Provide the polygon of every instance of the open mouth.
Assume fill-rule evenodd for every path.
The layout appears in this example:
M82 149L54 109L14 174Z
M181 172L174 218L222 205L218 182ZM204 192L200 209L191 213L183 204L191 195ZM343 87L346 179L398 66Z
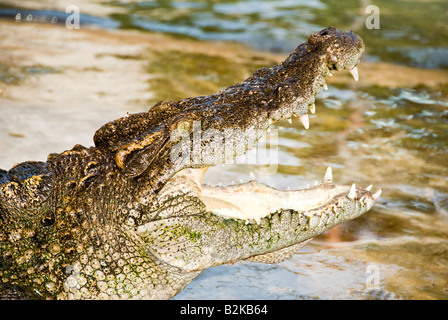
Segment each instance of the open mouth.
M307 189L282 191L255 181L227 187L213 187L202 184L204 174L208 167L228 162L252 149L271 124L284 119L290 121L296 116L306 129L310 128L309 112L316 113L315 98L322 89L328 89L324 78L336 71L347 70L358 80L358 64L365 48L362 39L351 31L344 32L331 27L313 34L281 63L270 68L260 68L248 79L208 96L192 97L177 101L166 101L155 105L146 113L132 115L105 126L97 132L94 139L97 146L105 146L117 151L116 163L126 176L136 179L144 188L138 201L146 206L150 198L151 206L146 220L136 226L136 233L145 241L150 252L162 260L186 271L201 270L206 267L273 253L302 244L338 224L357 218L371 209L382 192L371 193L371 186L363 188L355 185L340 185L333 183L332 169L328 168L321 183ZM144 191L148 183L150 192ZM148 123L153 123L149 131Z
M318 185L300 190L278 190L254 180L237 185L227 186L209 186L202 183L203 177L208 167L196 168L187 167L179 171L170 178L159 192L158 202L165 206L174 207L168 214L160 214L153 220L138 227L136 232L145 242L150 244L151 252L162 260L185 271L201 270L206 267L246 259L264 262L278 262L298 250L311 239L336 225L356 218L370 210L381 195L381 189L372 194L372 185L363 188L355 185L338 185L333 182L332 170L329 166L322 180ZM335 70L348 69L357 81L359 57L346 68L325 65L321 68L312 85L311 95L301 100L297 98L294 102L267 118L268 126L262 125L262 129L269 130L269 125L278 120L290 119L296 115L307 130L310 126L308 112L315 113L314 101L321 88L326 89L325 77ZM199 212L191 209L199 202L202 208ZM182 203L181 213L176 213L178 203ZM179 239L180 234L184 235Z
M298 190L281 191L253 180L238 185L214 187L202 184L202 178L208 167L199 169L188 168L181 171L172 177L174 181L178 179L185 179L193 181L197 195L205 205L206 210L227 219L242 220L246 223L259 223L264 218L275 212L283 210L291 210L302 213L315 228L313 221L318 221L318 224L327 225L333 225L337 220L341 222L355 218L370 209L381 194L381 189L375 193L371 193L372 185L362 188L355 185L338 185L333 182L332 168L328 167L322 182L314 187ZM297 113L301 107L294 109L294 105L278 118L269 120L269 124L285 119L292 123L293 117L297 117L307 130L310 126L308 112L298 116ZM315 97L321 89L328 90L324 76L333 76L328 66L323 69L322 76L316 77L316 88L312 97L312 103L308 104L308 111L313 114L316 112L314 103ZM322 212L328 210L336 212L333 208L347 208L345 207L357 208L353 210L341 210L336 214L328 214L326 219ZM356 65L349 70L356 82L359 78L358 69ZM267 127L266 131L270 132L271 128Z
M332 170L329 166L322 182L318 185L310 188L292 191L281 191L255 181L235 186L221 187L212 187L204 185L201 188L202 200L205 204L207 210L226 218L241 219L247 223L252 222L260 223L260 219L265 217L271 213L283 210L291 210L305 214L305 216L312 217L322 209L329 208L338 205L344 197L354 203L358 202L363 205L373 205L372 200L376 201L381 194L381 189L372 195L371 191L372 187L371 185L365 188L357 188L355 184L348 186L337 185L332 182Z

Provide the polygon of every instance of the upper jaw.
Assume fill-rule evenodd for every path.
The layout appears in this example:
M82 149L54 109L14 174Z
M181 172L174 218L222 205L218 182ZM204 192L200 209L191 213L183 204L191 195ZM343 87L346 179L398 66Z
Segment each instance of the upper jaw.
M270 68L262 68L256 71L252 77L212 95L185 99L177 102L166 102L166 108L162 108L163 104L158 106L162 114L167 114L166 119L161 118L158 126L147 133L145 117L138 118L142 125L132 127L143 130L142 139L133 139L128 143L115 143L120 149L117 154L116 165L127 172L126 167L135 168L129 176L133 178L150 173L151 185L156 192L177 172L185 168L199 168L220 164L239 156L256 145L256 141L262 137L264 130L269 130L269 126L275 122L284 119L292 120L293 116L297 117L307 130L310 126L308 112L315 113L315 97L323 89L327 89L325 77L330 75L334 68L352 68L356 77L356 67L363 50L363 44L360 48L356 42L349 54L344 53L337 65L331 63L325 48L320 48L315 52L307 50L307 44L301 44L296 51L281 64ZM100 134L98 141L109 140L112 133ZM191 156L178 152L184 148L189 149ZM109 131L116 132L120 127L113 125ZM346 33L335 31L337 36L344 37ZM142 197L149 198L146 192L142 192ZM227 142L232 146L228 153ZM128 139L133 137L129 134L124 138ZM337 41L342 41L336 37Z
M306 129L310 128L309 113L316 114L315 101L316 97L322 89L327 90L325 78L336 71L349 70L357 82L359 77L357 67L364 49L364 45L360 37L350 32L342 32L330 27L329 31L336 33L335 38L338 42L348 44L348 52L340 53L338 60L334 61L336 55L326 49L319 48L318 54L303 53L303 50L297 50L280 65L269 69L263 68L257 71L254 76L241 83L237 84L209 97L188 98L179 102L179 105L191 105L185 110L200 119L198 132L211 131L220 133L221 139L237 141L241 146L236 147L231 157L239 156L249 149L253 148L256 142L263 134L264 129L269 131L269 126L277 121L285 119L291 122L293 117L297 117ZM204 167L219 164L232 159L225 157L212 158L207 162L191 165L185 167ZM211 143L202 141L201 145L202 153L215 152ZM189 127L194 140L195 136L195 126L193 122ZM234 98L233 93L243 91L242 97ZM236 101L236 105L230 108L225 105ZM307 44L302 44L298 48L307 48ZM243 106L238 105L240 99L244 101ZM233 133L232 137L227 136L227 132ZM169 171L177 171L185 166ZM341 46L332 45L341 50ZM282 97L283 92L290 92ZM246 103L248 98L252 104ZM233 117L232 113L237 113ZM261 82L264 86L260 87Z
M269 126L279 120L287 120L292 123L292 117L298 117L299 121L301 122L305 129L309 129L310 125L309 117L309 113L314 114L316 113L315 100L318 93L322 90L329 90L325 80L326 76L333 76L334 70L330 70L327 65L321 69L323 69L321 74L316 78L315 83L315 89L312 95L306 100L299 100L294 101L292 105L284 110L279 117L271 117L268 121ZM351 74L356 82L359 80L359 72L357 67L358 63L355 65L351 65L345 69L341 70L348 70Z
M316 97L320 92L322 90L328 90L328 87L326 83L326 77L329 76L329 77L333 76L335 71L341 71L348 70L351 74L356 82L359 80L358 64L364 51L364 45L361 39L355 35L359 40L359 48L354 48L355 52L346 59L338 60L336 64L330 59L324 58L320 66L311 88L310 95L296 99L290 106L286 106L282 111L276 113L277 115L269 118L269 125L279 120L283 120L287 119L291 124L293 117L297 117L304 127L305 129L309 129L310 125L308 113L314 114L316 113L315 102Z

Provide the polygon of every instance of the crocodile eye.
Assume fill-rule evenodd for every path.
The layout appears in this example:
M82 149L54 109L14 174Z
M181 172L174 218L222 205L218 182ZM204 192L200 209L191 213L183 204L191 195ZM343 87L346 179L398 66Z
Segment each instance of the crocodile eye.
M45 226L50 226L54 224L54 222L55 222L53 217L49 216L45 217L41 220L42 225Z
M187 121L183 121L179 123L178 122L177 128L178 130L183 131L187 131L187 132L189 131L191 126L189 122Z
M322 36L328 35L328 32L326 31L322 31L321 33L321 37Z

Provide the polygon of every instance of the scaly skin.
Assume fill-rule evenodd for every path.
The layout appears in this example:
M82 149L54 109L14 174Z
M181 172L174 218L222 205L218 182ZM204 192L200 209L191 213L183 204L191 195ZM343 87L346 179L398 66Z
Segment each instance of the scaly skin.
M60 154L51 154L46 162L27 162L16 165L8 171L0 170L0 294L5 298L93 299L132 298L169 299L179 292L206 267L243 260L275 262L286 258L314 237L337 224L354 218L370 210L379 194L371 195L370 190L333 184L330 170L320 185L307 190L282 192L253 181L239 186L216 188L201 185L203 168L231 159L251 148L264 130L275 121L297 115L306 125L306 115L329 72L334 70L353 69L358 63L364 48L362 40L355 34L328 28L314 34L280 65L257 70L251 78L212 95L158 103L147 112L127 116L105 125L95 133L95 147L85 148L79 145ZM198 132L198 123L202 132L221 133L220 137L234 147L219 157L212 139L201 141L201 155L195 153L195 136ZM179 146L193 150L189 157L172 157L180 152ZM255 198L258 208L247 205Z

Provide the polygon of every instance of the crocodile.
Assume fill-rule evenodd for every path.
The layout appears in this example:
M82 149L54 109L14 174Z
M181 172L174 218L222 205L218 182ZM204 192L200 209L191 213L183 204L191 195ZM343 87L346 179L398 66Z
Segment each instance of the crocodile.
M284 261L315 237L336 225L359 217L373 207L381 192L371 193L371 187L334 184L330 166L320 184L305 189L282 191L256 181L227 186L208 186L201 182L207 168L233 159L251 149L271 124L283 119L298 118L306 128L310 127L308 112L315 113L314 102L319 91L326 86L325 77L338 70L349 70L357 80L358 66L365 44L357 34L330 27L314 33L280 64L256 70L248 79L210 95L186 98L178 101L161 101L145 112L130 114L102 126L94 135L94 147L76 145L70 150L49 155L46 162L30 161L17 164L9 170L0 170L0 297L15 299L170 299L180 292L205 268L243 260L268 263Z

